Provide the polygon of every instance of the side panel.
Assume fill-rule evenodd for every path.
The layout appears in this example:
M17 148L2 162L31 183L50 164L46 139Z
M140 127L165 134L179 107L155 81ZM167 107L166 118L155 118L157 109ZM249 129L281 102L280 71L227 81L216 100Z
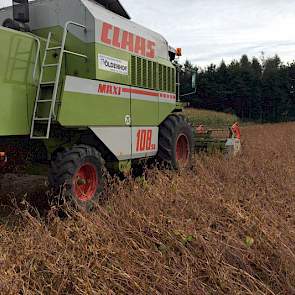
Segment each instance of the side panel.
M131 128L129 127L90 127L90 128L94 133L109 149L117 158L119 160L124 161L122 160L127 160L131 158Z
M130 54L113 48L98 44L96 46L96 79L101 80L113 82L121 84L131 85L130 72L131 65L130 58ZM123 72L118 69L120 65L124 65L127 64Z
M70 127L101 126L158 126L167 116L175 107L176 95L169 93L142 89L118 84L67 76L61 100L61 106L58 115L58 120L61 125Z
M156 91L142 89L131 87L131 106L132 122L132 126L158 126L159 99L159 93Z
M130 126L158 126L175 107L176 95L169 93L142 89L118 84L67 76L61 100L61 105L58 116L58 120L62 126L68 126ZM131 123L129 119L131 116Z
M89 127L94 133L109 149L120 161L132 159L144 158L151 157L156 155L158 150L158 139L159 127L94 127Z
M175 109L176 99L176 95L174 94L162 92L159 95L159 124L160 124L166 119L168 114L169 114Z
M1 45L0 50L0 126L0 136L19 135L25 135L29 134L31 116L36 88L33 81L33 73L37 48L36 41L22 33L0 27L0 41ZM36 77L38 77L38 73L36 73Z
M168 114L172 112L175 107L176 99L176 95L166 92L153 91L131 87L131 108L132 126L158 126L164 121Z
M95 38L96 42L102 43L127 52L149 58L163 58L169 61L168 50L168 42L160 35L144 27L110 12L107 10L102 8L91 1L82 0L91 12L95 19L96 34Z
M81 126L126 126L126 118L129 126L128 119L130 116L130 94L127 86L127 91L123 91L121 85L86 79L69 76L67 75L61 101L61 106L58 116L58 120L61 125L70 127Z

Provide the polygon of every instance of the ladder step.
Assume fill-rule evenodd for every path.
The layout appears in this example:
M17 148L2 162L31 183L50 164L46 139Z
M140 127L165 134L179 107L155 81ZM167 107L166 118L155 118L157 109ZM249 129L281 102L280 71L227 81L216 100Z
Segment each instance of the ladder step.
M60 64L44 64L43 67L55 67L59 65Z
M34 118L34 121L48 121L51 119L49 118Z
M50 99L46 100L37 100L38 103L45 103L52 102L52 100L48 100Z
M51 86L55 84L55 81L49 81L45 82L41 82L40 85Z
M47 50L46 51L59 50L61 49L61 46L59 46L55 47L47 48Z
M33 135L35 136L31 136L31 139L37 139L41 140L42 139L48 139L48 137L46 136L37 136Z

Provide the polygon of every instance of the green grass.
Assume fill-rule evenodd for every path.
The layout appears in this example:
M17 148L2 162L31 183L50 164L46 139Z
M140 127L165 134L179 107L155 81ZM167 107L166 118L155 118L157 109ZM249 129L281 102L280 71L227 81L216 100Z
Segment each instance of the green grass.
M197 125L201 125L201 124L206 126L219 128L225 126L229 126L238 121L239 121L239 118L235 115L225 113L206 110L198 109L188 108L183 111L185 115L192 124Z

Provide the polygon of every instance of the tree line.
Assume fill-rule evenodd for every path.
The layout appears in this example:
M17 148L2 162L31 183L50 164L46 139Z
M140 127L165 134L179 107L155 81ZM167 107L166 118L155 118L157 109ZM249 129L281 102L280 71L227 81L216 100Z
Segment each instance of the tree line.
M234 113L244 120L252 120L264 122L275 122L291 120L295 120L295 63L284 64L277 55L273 57L265 59L262 54L261 59L255 58L250 59L244 54L239 61L235 60L228 64L223 61L217 66L213 64L203 69L194 66L188 61L182 66L181 79L181 93L186 93L191 92L191 72L196 71L196 93L186 96L182 96L182 100L190 103L193 107L225 112Z

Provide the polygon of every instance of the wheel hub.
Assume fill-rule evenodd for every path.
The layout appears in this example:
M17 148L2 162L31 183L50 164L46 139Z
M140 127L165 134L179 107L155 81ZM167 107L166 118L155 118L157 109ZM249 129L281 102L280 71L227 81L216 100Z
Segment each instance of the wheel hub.
M74 177L73 184L73 188L75 195L79 200L84 202L87 201L91 200L95 195L99 184L97 172L96 168L93 164L89 163L86 163L79 168Z
M187 136L184 134L180 134L176 142L176 159L179 164L181 167L185 167L188 163L189 161L190 153L189 142Z

